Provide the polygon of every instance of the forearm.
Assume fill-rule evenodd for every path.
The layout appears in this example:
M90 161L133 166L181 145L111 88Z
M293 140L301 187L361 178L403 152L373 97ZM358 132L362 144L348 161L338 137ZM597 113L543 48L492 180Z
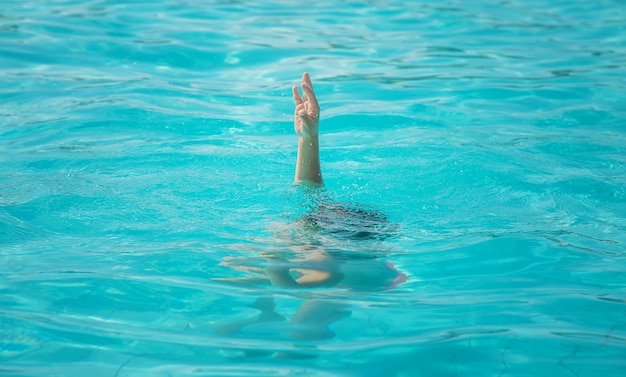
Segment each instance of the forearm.
M295 182L307 182L322 186L323 182L321 171L319 152L319 139L318 135L307 137L301 137L299 139L296 165Z
M268 265L264 271L269 281L276 287L288 289L295 289L325 287L333 286L343 279L343 275L338 266L332 261L327 261L320 263L312 263L290 261L270 258L268 261Z
M289 272L289 268L284 266L285 265L275 263L270 261L270 264L265 271L267 276L270 281L275 287L291 289L302 288L294 279Z

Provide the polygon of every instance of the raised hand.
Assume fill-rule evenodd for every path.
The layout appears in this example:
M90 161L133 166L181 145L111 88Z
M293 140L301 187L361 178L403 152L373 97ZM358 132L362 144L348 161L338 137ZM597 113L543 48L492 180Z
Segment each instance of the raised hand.
M302 83L301 85L303 96L301 97L297 86L293 86L292 89L295 105L294 122L294 130L302 138L310 139L318 135L320 108L315 95L309 74L306 71L302 76Z
M319 156L319 137L318 133L320 108L315 95L309 74L305 72L302 76L302 82L301 86L303 94L301 98L297 86L292 87L292 91L295 103L294 124L295 131L299 136L298 149L296 165L295 182L300 182L311 185L318 186L323 185Z

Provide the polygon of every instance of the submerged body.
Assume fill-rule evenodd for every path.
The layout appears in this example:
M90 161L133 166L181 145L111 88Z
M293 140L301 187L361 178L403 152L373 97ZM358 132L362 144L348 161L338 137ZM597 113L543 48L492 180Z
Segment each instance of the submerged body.
M275 237L266 241L266 246L253 257L225 257L220 265L246 273L245 277L220 279L250 287L272 286L280 289L295 290L323 288L367 292L379 291L393 288L406 280L406 276L385 259L386 253L381 242L395 234L395 230L385 215L376 210L353 204L347 205L334 202L324 193L319 154L319 118L320 110L308 72L302 75L302 97L295 85L292 90L295 104L294 129L299 137L295 181L305 196L307 212L291 223L277 230ZM332 337L333 333L327 328L330 324L351 314L348 307L340 301L314 298L308 296L288 322L297 325L297 330L290 333L291 338L312 340ZM252 306L262 312L257 318L224 325L217 330L217 334L234 334L250 324L286 320L276 312L274 300L271 294L256 301Z
M381 212L356 205L328 204L322 205L318 204L290 224L274 224L275 236L269 240L265 240L263 248L256 253L257 257L228 257L223 259L222 265L244 272L249 276L227 280L250 285L272 285L276 287L292 289L329 288L345 289L357 291L377 291L392 288L406 280L406 275L401 272L386 259L389 251L383 241L395 235L396 229Z

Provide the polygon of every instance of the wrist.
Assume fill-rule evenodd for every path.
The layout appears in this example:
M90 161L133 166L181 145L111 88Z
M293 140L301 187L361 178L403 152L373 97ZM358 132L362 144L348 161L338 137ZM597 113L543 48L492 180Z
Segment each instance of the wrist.
M319 134L315 133L317 134L309 134L299 135L299 141L305 143L318 143L319 141Z

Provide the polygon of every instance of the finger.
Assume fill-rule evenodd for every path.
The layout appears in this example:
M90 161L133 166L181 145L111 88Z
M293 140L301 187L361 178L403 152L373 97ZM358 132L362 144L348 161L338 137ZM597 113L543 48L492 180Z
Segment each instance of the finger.
M295 109L295 115L305 120L309 118L308 113L306 105L306 103L302 103L298 105L297 105Z
M312 106L316 109L319 109L319 105L316 98L315 94L312 88L309 83L303 82L302 85L302 89L304 94L304 98L310 102Z
M302 104L303 102L303 101L298 90L297 86L293 86L292 89L293 96L295 104L298 105Z
M304 100L307 101L308 99L308 97L306 92L303 87L309 83L310 83L310 76L307 71L302 74L302 79L301 88L302 86Z
M308 72L304 72L302 76L302 85L305 98L313 101L315 106L319 107L314 91L313 85L311 80L310 75ZM309 89L305 92L305 87Z
M310 77L309 73L308 72L304 72L302 76L302 83L307 84L312 90L313 86Z
M302 104L298 104L295 109L295 114L299 115L300 117L302 114L306 114L306 110L304 104L300 103Z

